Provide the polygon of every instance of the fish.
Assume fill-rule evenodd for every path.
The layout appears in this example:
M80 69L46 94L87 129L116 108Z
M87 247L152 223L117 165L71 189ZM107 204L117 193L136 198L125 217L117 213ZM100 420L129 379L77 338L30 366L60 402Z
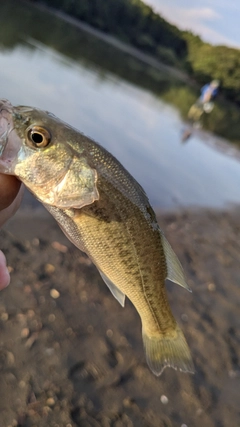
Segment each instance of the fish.
M158 377L167 366L185 372L194 373L194 367L190 351L185 338L171 311L164 282L168 279L188 290L181 264L159 226L155 215L145 191L117 159L99 144L59 119L50 112L27 106L12 106L8 100L2 99L0 103L0 173L16 176L45 207L53 216L71 242L88 256L97 268L103 280L119 303L124 306L126 296L131 301L140 316L142 327L142 336L148 367Z

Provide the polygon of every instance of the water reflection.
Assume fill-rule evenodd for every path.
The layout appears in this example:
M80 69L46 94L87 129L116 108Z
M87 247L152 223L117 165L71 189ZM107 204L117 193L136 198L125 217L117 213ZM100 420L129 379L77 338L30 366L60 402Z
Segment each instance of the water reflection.
M170 102L174 99L176 104L183 102L181 108L188 110L196 94L181 82L175 80L162 72L157 73L152 69L105 44L93 37L52 16L47 19L45 13L37 11L38 26L32 15L37 12L29 8L22 21L19 17L26 10L14 2L3 2L0 7L1 26L0 41L2 48L0 52L0 61L1 97L9 98L12 103L31 105L51 111L64 120L99 142L115 155L143 186L155 207L166 207L198 205L219 207L228 202L239 202L240 198L239 182L240 178L240 166L238 161L204 143L201 132L193 133L189 144L181 144L183 124L179 110ZM19 8L19 14L9 14L9 4Z

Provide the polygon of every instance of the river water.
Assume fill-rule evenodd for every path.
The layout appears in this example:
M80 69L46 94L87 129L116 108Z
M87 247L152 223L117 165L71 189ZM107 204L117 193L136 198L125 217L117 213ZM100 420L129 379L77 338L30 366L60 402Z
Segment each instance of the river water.
M240 199L240 166L237 149L213 134L195 130L191 137L183 144L182 135L186 126L179 109L170 101L169 92L174 97L174 91L179 92L179 88L187 94L189 90L185 83L177 81L166 72L154 70L91 35L54 16L22 4L3 1L1 5L0 56L0 65L1 97L9 99L13 104L29 105L48 110L100 143L119 159L144 188L155 208L169 208L195 206L222 207L230 203L238 203ZM17 15L10 12L13 6L19 8ZM22 13L22 19L17 19ZM152 86L151 75L154 82Z

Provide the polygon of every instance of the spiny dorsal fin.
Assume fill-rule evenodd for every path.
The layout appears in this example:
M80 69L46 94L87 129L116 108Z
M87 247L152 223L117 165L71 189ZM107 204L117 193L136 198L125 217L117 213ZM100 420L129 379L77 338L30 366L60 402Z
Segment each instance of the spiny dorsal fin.
M124 307L125 301L125 294L114 284L110 280L100 269L99 272L102 278L110 290L114 297L115 297L122 307Z
M178 258L171 247L169 243L163 234L161 234L162 243L164 250L165 255L167 264L167 279L177 284L178 284L186 289L191 292L190 288L186 283L182 266Z

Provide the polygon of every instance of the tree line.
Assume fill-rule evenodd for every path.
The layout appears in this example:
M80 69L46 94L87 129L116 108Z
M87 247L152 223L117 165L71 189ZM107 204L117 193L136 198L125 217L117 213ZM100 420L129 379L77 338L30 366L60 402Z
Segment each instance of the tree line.
M221 89L225 96L240 105L240 50L226 47L227 46L214 46L204 42L197 36L189 32L181 31L175 26L169 23L141 0L44 0L45 4L62 11L95 27L106 33L113 35L170 65L176 66L187 71L194 77L197 82L203 84L212 79L219 79L221 83Z
M177 27L170 24L159 15L153 11L153 9L140 0L49 0L44 0L45 4L62 11L89 24L102 31L118 37L123 41L132 45L146 52L159 57L167 62L172 63L185 57L187 52L187 44Z

